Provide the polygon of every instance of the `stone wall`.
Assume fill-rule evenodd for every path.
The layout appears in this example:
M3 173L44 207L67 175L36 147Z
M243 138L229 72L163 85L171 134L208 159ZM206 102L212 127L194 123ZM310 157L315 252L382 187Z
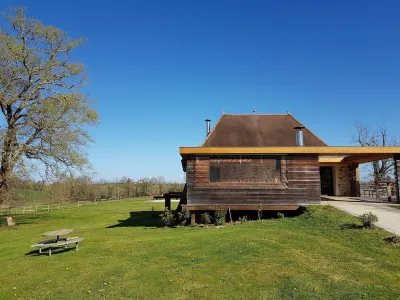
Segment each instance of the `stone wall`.
M350 175L349 165L344 165L342 166L338 166L337 169L337 178L336 176L337 181L337 185L338 189L336 194L338 195L336 196L351 196Z

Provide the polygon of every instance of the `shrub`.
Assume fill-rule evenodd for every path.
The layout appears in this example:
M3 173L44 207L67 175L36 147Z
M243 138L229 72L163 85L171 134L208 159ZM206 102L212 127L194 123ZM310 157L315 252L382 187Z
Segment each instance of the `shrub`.
M391 237L384 238L384 241L394 246L399 247L400 247L400 237L394 236L389 236Z
M247 216L241 216L243 217L239 217L238 219L241 224L243 224L247 222L248 220L247 221Z
M211 220L212 222L210 214L206 212L204 212L203 214L202 212L200 219L201 223L206 225L211 224Z
M214 213L214 217L215 225L219 226L223 226L225 224L226 210L216 210Z
M176 221L179 225L183 226L187 225L190 218L190 212L186 210L183 210L176 213Z
M172 226L174 223L175 218L173 213L170 210L166 209L160 214L160 218L164 226Z
M371 212L367 213L365 213L359 216L358 215L358 219L362 222L363 226L363 227L368 228L372 228L375 222L376 223L378 221L378 217Z
M284 218L284 213L278 212L277 214L277 218Z

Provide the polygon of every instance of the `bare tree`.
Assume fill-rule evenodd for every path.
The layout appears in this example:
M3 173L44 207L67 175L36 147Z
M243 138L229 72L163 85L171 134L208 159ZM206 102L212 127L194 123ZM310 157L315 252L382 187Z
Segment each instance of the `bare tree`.
M356 132L351 139L353 143L364 147L379 146L394 146L399 145L398 139L389 133L386 126L380 127L376 131L372 131L368 126L357 124L355 126ZM394 168L394 160L390 158L388 159L379 160L369 163L368 167L370 171L370 176L372 176L375 182L385 181L392 176Z
M26 17L24 8L18 8L11 11L10 15L4 15L9 24L8 28L0 29L0 117L0 145L1 155L0 178L0 192L8 190L8 179L16 167L28 160L33 160L44 165L46 172L57 173L64 171L70 172L81 169L88 164L84 148L91 139L86 129L87 125L97 124L98 116L89 99L81 93L80 89L85 81L84 66L79 63L71 62L70 55L72 50L83 43L82 39L73 40L64 32L56 27L43 25L40 21Z

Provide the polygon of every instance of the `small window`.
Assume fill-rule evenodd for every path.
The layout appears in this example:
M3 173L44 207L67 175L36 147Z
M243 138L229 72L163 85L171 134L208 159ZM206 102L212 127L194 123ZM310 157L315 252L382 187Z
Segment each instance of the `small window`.
M219 182L220 180L220 167L212 166L210 168L210 182Z

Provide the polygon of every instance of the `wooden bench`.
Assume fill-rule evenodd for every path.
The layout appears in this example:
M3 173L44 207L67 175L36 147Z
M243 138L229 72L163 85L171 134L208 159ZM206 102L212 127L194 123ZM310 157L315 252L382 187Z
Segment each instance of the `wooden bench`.
M68 245L76 243L75 244L75 250L78 251L78 243L85 239L83 238L75 237L71 237L69 238L62 238L57 241L58 240L48 240L37 243L32 245L31 247L39 248L39 253L41 254L42 253L42 249L49 249L49 256L51 256L52 250L52 249L61 248L68 248Z

